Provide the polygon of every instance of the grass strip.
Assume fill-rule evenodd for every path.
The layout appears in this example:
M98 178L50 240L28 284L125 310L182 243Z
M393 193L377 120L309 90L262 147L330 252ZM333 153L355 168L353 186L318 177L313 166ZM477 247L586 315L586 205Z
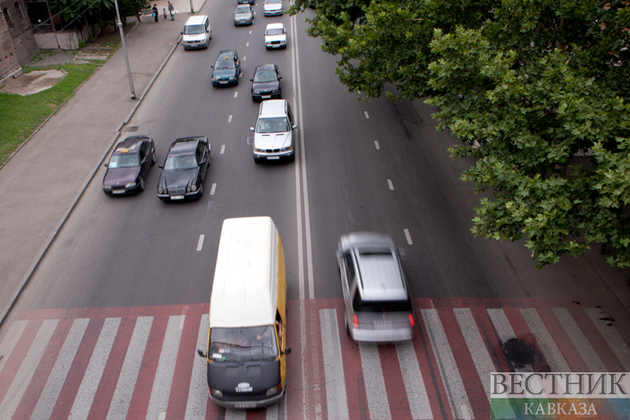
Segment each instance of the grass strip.
M56 112L66 99L72 96L76 88L88 78L104 61L97 61L85 64L64 64L43 68L29 68L28 71L39 70L62 69L68 73L65 78L49 89L27 96L22 96L15 94L0 93L0 165L4 164L12 153L52 114Z

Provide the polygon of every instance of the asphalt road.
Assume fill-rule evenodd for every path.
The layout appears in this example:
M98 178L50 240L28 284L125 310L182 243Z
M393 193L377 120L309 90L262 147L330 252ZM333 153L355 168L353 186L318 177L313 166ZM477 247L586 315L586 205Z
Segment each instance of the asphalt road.
M165 205L155 196L159 167L152 168L145 193L132 197L111 199L101 192L102 169L96 176L38 270L14 311L39 308L116 307L203 303L209 301L220 227L224 217L271 215L279 229L285 245L290 299L342 297L335 259L336 242L341 234L357 230L374 230L389 234L408 253L404 265L414 296L432 298L461 297L483 298L548 297L590 298L617 319L617 331L630 343L627 313L586 258L567 258L557 265L536 271L523 244L503 244L473 237L469 230L479 196L457 177L470 162L450 159L446 148L457 141L447 133L435 132L431 108L420 102L393 103L385 98L361 102L340 83L334 73L335 58L321 52L319 40L306 37L304 17L264 18L261 4L256 4L256 22L250 27L233 27L231 11L236 7L232 0L209 1L202 12L209 14L214 34L208 50L188 51L178 48L129 125L138 129L124 134L148 134L154 138L160 164L170 143L177 137L207 135L212 146L213 162L206 179L204 197L198 202ZM255 165L249 140L259 106L250 99L250 81L255 64L276 63L283 73L283 98L290 100L299 123L296 163ZM238 87L212 88L210 78L211 67L220 49L235 48L241 55L243 74ZM262 42L265 23L282 21L289 31L289 46L286 50L266 51ZM200 234L205 236L200 250Z

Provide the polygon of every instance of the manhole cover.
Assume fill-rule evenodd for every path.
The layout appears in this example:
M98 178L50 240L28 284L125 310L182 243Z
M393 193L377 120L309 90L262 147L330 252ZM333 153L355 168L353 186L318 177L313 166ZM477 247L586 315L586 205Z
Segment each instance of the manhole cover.
M530 365L534 363L535 359L535 349L530 345L524 341L516 338L513 338L506 341L502 346L502 351L507 360L519 366Z
M125 128L124 132L134 132L138 131L139 126L132 126Z

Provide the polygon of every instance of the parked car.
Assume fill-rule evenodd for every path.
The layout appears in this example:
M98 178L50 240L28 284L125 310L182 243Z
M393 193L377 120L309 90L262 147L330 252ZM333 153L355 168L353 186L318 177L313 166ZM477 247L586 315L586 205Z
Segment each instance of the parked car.
M241 4L237 6L237 7L234 13L234 26L251 25L254 23L254 17L255 13L252 8L250 4Z
M345 324L349 335L356 341L383 342L407 341L412 339L415 325L409 289L400 262L400 253L389 236L378 233L366 232L358 232L342 236L338 242L337 256L345 306Z
M278 16L283 15L283 4L282 0L264 0L264 16Z
M281 99L281 81L282 77L278 67L273 64L264 64L256 66L253 77L249 80L252 81L251 93L253 101L259 102L265 99Z
M235 50L221 50L212 68L212 86L219 86L238 85L240 73L241 73L240 60L238 54Z
M155 146L153 140L147 136L132 136L125 139L116 145L115 149L110 158L109 162L104 165L107 169L103 179L102 187L104 192L109 195L122 195L139 193L145 189L145 181L150 168L156 161Z
M203 194L203 184L208 168L211 163L211 147L206 137L188 137L176 139L171 145L167 153L164 164L159 166L162 170L158 183L157 193L159 198L164 201L179 201L191 199L199 199Z
M184 49L207 48L210 40L212 37L212 31L208 16L204 15L195 16L189 17L185 24L182 33L182 44Z
M299 127L294 122L293 115L290 104L285 100L271 100L260 103L259 112L255 127L250 127L250 130L254 132L254 144L253 149L255 162L270 161L284 159L291 161L295 160L295 147L292 132Z
M264 36L265 45L266 49L283 48L287 48L287 32L282 23L273 23L268 25L267 23Z

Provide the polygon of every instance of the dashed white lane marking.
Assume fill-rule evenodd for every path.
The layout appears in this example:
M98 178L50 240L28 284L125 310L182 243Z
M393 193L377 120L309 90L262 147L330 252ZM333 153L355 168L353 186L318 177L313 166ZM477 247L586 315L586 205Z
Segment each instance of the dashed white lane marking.
M375 146L376 149L379 150L380 150L380 146L378 142L378 141L375 140L374 142Z
M250 36L252 33L251 29L249 32Z
M225 152L226 145L224 145L226 144L222 145L220 150L220 154L224 154Z
M229 115L228 119L228 123L231 123L232 119L233 116L231 115Z
M238 92L237 90L234 94L234 98L237 98L238 96Z
M210 195L214 195L216 190L216 183L213 183L211 188Z
M247 48L249 46L249 42L247 42L246 45Z
M390 190L394 190L393 181L392 183L391 179L387 179L387 182Z
M368 112L366 111L364 111L365 118L368 119L370 118Z
M201 251L202 249L205 236L204 234L201 234L199 237L197 246L196 251Z
M243 61L246 61L246 58L248 57L244 56L243 59Z
M409 245L413 245L412 239L408 229L404 229L404 233L406 238Z

